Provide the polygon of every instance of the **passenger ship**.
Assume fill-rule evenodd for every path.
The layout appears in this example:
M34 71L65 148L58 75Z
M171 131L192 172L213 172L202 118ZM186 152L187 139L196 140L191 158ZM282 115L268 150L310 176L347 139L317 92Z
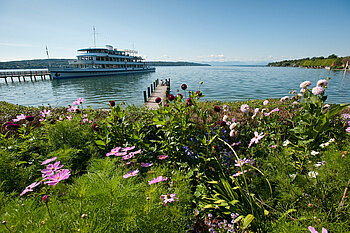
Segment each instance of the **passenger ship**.
M121 50L114 48L110 45L106 45L106 48L87 48L78 50L77 59L69 63L74 67L70 68L49 68L49 70L53 79L61 79L68 78L85 77L102 76L123 74L136 73L151 72L155 72L155 68L148 65L141 56L134 56L138 52L134 50Z

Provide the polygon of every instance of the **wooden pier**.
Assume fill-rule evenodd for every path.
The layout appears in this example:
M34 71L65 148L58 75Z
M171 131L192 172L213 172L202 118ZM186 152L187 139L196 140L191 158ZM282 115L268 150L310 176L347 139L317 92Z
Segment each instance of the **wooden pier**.
M26 78L31 80L33 83L33 79L35 81L37 81L37 77L38 78L45 81L48 75L49 79L52 79L52 77L49 71L48 70L45 70L41 71L4 71L6 72L0 71L0 79L4 79L6 84L8 84L8 80L6 79L10 78L12 82L14 82L14 78L18 78L18 81L21 82L21 78L24 82L26 82Z
M145 107L151 109L155 110L159 108L160 103L156 103L155 101L157 97L161 97L161 104L164 106L166 103L167 95L169 94L170 88L170 79L165 79L162 83L161 81L160 83L158 79L152 83L150 87L147 88L147 94L145 90L143 93L144 95Z

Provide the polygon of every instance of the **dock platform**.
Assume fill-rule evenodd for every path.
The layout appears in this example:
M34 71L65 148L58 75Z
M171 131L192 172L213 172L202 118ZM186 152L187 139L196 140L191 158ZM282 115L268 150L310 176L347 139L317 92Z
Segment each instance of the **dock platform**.
M168 93L169 95L170 87L170 79L168 80L166 79L164 83L165 84L159 83L159 80L156 80L152 85L151 83L151 87L152 88L148 87L148 100L146 97L146 91L144 91L144 96L145 102L144 106L149 109L155 110L159 108L159 104L161 103L156 103L155 101L157 97L160 97L162 106L164 106L166 103Z
M33 78L36 82L37 81L37 77L40 77L42 81L43 80L46 80L46 77L49 76L49 79L52 79L50 72L47 70L34 71L30 71L26 70L28 71L0 71L0 79L3 78L6 84L8 83L7 78L11 78L11 81L14 82L13 78L18 78L18 81L21 82L21 77L25 83L26 79L26 78L30 78L30 79L33 83Z

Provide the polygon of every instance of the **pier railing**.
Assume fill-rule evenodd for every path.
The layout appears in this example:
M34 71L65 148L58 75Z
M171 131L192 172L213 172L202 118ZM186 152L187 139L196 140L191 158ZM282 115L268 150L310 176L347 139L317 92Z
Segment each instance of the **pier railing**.
M7 78L11 78L11 81L14 82L13 78L18 78L18 81L21 82L21 77L25 83L26 79L24 78L30 78L32 82L34 78L35 82L38 76L41 77L42 81L44 78L46 81L46 78L48 75L51 80L52 78L50 72L47 70L43 70L37 71L28 70L24 71L0 71L0 78L4 78L4 79L7 85Z
M161 103L164 105L166 102L167 95L169 94L170 88L170 79L166 79L163 81L159 82L159 79L158 79L151 83L150 87L147 87L147 91L143 91L145 106L148 108L152 109L156 109L159 107L159 103L154 102L158 96L159 97L161 98Z

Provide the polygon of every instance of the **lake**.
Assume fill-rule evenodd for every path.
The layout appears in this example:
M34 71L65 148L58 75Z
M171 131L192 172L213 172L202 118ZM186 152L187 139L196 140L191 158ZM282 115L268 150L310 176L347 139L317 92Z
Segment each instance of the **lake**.
M198 66L193 67L157 67L154 73L137 74L58 80L51 80L32 82L27 77L26 82L18 82L16 77L13 84L9 78L8 86L4 81L0 79L0 101L6 101L15 104L30 106L50 105L54 107L59 106L67 106L80 97L85 99L84 106L90 106L94 108L107 108L109 100L113 100L118 103L123 102L132 105L143 105L143 92L155 79L171 79L171 92L176 94L182 83L187 83L189 90L197 91L200 81L204 81L201 90L207 100L231 101L253 99L279 98L285 96L293 89L300 91L299 84L306 80L311 81L313 88L319 79L331 78L326 92L328 96L328 103L350 103L350 72L334 71L319 69L292 68L278 67L247 66Z

